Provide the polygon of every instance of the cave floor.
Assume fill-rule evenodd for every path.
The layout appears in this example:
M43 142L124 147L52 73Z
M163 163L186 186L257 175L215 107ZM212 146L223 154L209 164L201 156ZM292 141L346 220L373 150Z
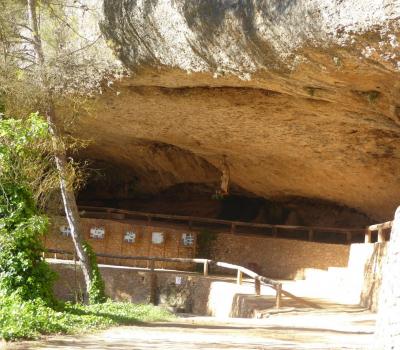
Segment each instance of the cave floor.
M116 327L96 333L72 336L50 336L38 341L17 343L10 345L6 349L70 349L74 350L87 349L95 350L102 349L112 350L121 349L175 349L179 350L204 349L267 349L283 350L290 349L367 349L372 342L376 315L360 308L343 309L334 311L318 310L303 312L293 311L274 314L267 318L259 319L218 319L211 317L199 317L187 315L166 323L154 323L131 326Z

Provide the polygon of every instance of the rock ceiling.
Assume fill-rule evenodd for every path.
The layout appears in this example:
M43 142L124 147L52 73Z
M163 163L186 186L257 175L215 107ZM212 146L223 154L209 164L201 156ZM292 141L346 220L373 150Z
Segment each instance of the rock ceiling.
M220 179L222 158L226 156L233 185L251 194L268 198L302 197L326 200L357 209L377 219L389 219L400 200L399 176L400 172L400 61L399 36L400 1L334 1L329 6L323 0L305 1L164 0L128 1L105 0L103 30L122 62L132 71L131 75L106 90L97 102L96 112L80 120L79 134L93 141L84 156L118 165L138 180L138 185L143 191L154 192L181 183L215 184Z

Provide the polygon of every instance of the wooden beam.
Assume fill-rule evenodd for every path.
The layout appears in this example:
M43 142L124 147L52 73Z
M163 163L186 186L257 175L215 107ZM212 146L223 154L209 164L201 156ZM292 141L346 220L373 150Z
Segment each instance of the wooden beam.
M346 242L349 244L351 244L352 240L352 234L351 232L347 232L346 235Z
M238 285L242 285L243 279L243 275L242 271L238 270L237 271L237 283Z
M244 273L254 279L255 295L261 295L261 282L277 291L276 300L276 307L280 307L282 295L287 296L297 301L314 308L322 308L316 304L295 296L295 295L283 290L280 282L259 275L253 271L241 266L222 262L216 262L211 260L205 259L175 258L144 257L142 256L137 257L131 256L117 256L106 254L96 254L97 256L121 259L144 260L149 262L151 288L150 289L150 302L157 304L157 275L155 271L155 261L164 261L185 263L189 262L198 263L202 263L204 267L204 275L208 275L209 264L230 269L234 269L238 271L238 280L240 281ZM63 254L68 254L74 257L73 253L67 251L55 249L47 249L46 253Z
M282 293L282 285L280 284L276 286L276 306L275 304L276 309L280 309L281 305Z
M150 271L151 269L150 278L150 303L154 304L152 305L157 305L157 275L154 270L155 268L155 263L153 259L151 262L150 260Z
M261 293L261 285L260 280L258 277L254 279L254 285L255 291L255 295L259 296Z
M384 223L372 225L367 228L371 231L376 231L380 229L380 228L384 229L388 229L392 228L393 222L394 221L389 221Z
M208 276L209 272L209 266L208 261L205 261L203 264L203 274L204 276Z
M368 227L365 232L365 238L364 243L371 243L372 241L372 234L370 229Z
M276 225L257 223L234 221L197 217L176 215L160 214L125 210L109 208L86 206L80 206L79 209L87 211L86 215L91 212L102 213L107 213L114 212L139 217L144 217L152 219L172 219L170 220L189 222L187 221L219 224L230 226L233 224L237 226L261 228L274 228L286 230L299 230L308 231L312 229L316 231L335 232L344 234L349 231L352 232L360 232L360 229L348 228L321 227L313 226L300 226L280 225Z
M378 230L378 243L381 243L386 241L386 239L383 228L381 226Z
M296 296L282 289L281 292L281 294L289 297L301 303L310 307L318 309L322 309L322 307L315 303Z

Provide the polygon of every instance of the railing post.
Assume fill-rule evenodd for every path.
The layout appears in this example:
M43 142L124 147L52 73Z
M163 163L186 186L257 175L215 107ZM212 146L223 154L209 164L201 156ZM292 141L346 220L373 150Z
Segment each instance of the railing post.
M204 276L208 276L209 272L208 273L209 264L208 266L208 261L205 261L203 265L203 274Z
M352 238L352 233L350 232L346 232L346 242L349 244L351 244Z
M112 210L109 208L106 209L106 214L107 218L112 219Z
M259 296L261 293L261 285L259 277L257 277L254 279L255 295Z
M310 229L308 233L308 241L313 241L314 239L314 230Z
M243 275L242 271L238 270L237 271L237 283L238 285L242 285L243 279Z
M231 234L235 234L236 225L233 223L231 225Z
M371 243L372 237L372 236L371 232L369 228L366 228L365 235L365 243Z
M378 232L378 243L380 243L385 242L385 238L384 231L382 227L379 227Z
M276 309L279 309L281 306L282 290L282 285L280 282L276 287Z
M74 291L75 301L78 302L78 284L77 267L77 259L75 249L73 253L74 271Z
M154 270L155 266L155 264L154 260L151 260L150 263L150 303L154 304L152 305L157 305L157 276Z

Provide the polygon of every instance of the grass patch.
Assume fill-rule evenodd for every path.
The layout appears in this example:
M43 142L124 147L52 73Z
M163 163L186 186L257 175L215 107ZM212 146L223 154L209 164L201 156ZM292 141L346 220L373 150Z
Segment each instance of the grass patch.
M25 301L16 295L0 297L0 337L7 341L22 339L34 339L45 334L72 334L107 328L107 327L119 325L131 325L143 322L165 321L175 317L168 311L152 305L142 305L125 302L116 302L108 301L102 304L84 305L67 303L62 305L57 309L53 309L49 307L40 299Z

